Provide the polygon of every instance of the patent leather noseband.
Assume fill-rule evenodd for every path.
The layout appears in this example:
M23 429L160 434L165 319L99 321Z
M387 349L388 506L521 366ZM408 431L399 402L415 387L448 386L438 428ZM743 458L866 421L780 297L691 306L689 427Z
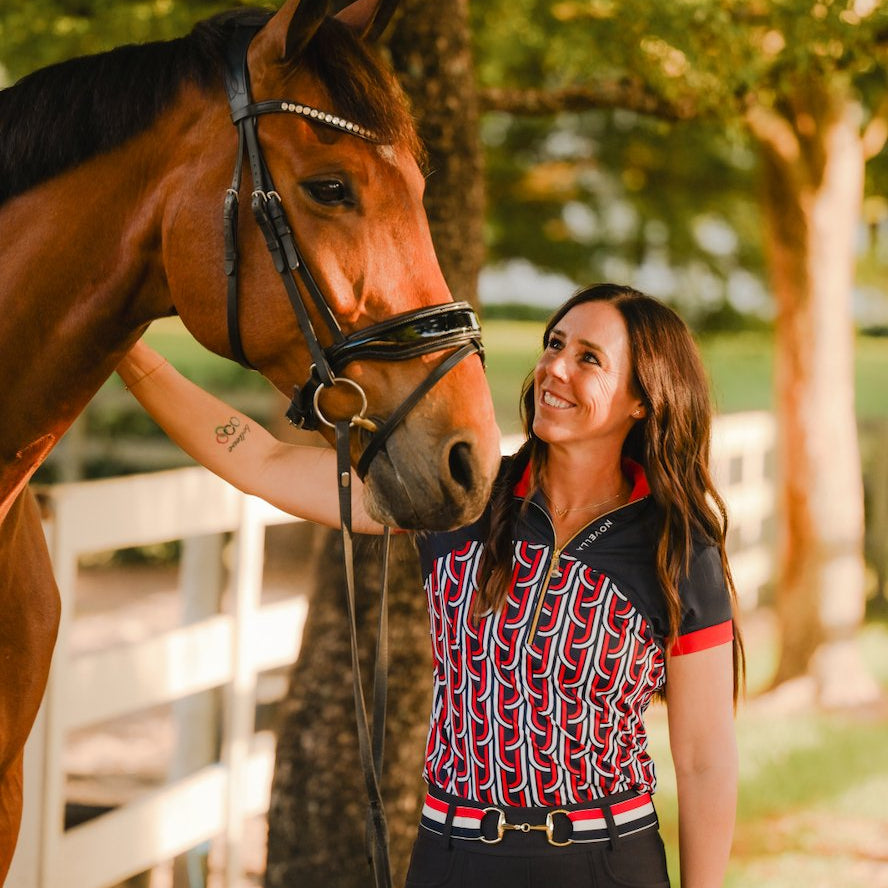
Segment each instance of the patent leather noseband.
M268 168L258 138L257 117L273 113L294 114L373 143L378 141L374 134L363 127L334 115L287 99L252 102L247 64L247 49L259 26L238 26L228 48L225 83L233 122L237 128L239 143L233 179L224 201L225 270L228 282L227 315L230 347L235 360L252 369L243 347L238 316L238 261L237 244L238 202L244 157L248 160L252 182L251 207L296 316L311 357L311 368L306 382L296 386L286 416L298 428L317 429L320 424L333 425L318 408L320 391L338 386L356 390L363 406L350 422L372 433L355 471L363 480L375 456L382 450L389 436L420 399L451 369L463 359L477 352L483 358L480 326L472 308L465 302L439 304L399 314L369 327L344 334L302 256ZM402 361L448 349L452 352L425 378L385 420L365 416L366 395L357 383L341 375L349 363L358 360ZM322 346L294 274L298 277L325 329L330 344Z

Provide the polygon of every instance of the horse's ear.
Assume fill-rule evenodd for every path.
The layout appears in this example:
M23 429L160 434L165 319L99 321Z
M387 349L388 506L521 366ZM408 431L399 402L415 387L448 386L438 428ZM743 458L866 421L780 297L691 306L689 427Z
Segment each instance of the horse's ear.
M268 38L278 47L281 58L298 58L313 37L328 12L329 5L328 0L287 0L263 29L263 35Z
M376 40L384 30L400 0L355 0L337 13L336 18L358 32L360 36L371 41Z

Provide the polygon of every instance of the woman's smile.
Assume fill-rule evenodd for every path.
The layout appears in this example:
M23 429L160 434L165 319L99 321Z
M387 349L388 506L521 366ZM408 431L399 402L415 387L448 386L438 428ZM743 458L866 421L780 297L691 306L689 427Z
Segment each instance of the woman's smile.
M575 407L575 404L557 396L547 389L542 390L541 403L546 406L557 409L565 409Z

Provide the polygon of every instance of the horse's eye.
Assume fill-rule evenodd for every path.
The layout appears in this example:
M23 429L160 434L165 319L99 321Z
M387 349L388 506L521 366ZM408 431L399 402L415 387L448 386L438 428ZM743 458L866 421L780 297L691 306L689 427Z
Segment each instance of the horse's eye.
M303 187L313 201L323 205L334 206L353 203L347 184L337 179L326 179L324 180L316 180L303 183Z

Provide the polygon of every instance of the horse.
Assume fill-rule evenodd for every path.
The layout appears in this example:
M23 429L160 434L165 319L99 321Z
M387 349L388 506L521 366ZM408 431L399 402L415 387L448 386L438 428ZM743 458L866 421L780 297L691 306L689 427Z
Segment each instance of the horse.
M368 510L377 520L404 528L446 528L475 520L487 501L499 457L498 435L483 369L479 330L469 306L454 302L435 256L423 203L422 149L403 94L372 45L392 13L391 0L357 0L332 17L322 0L287 0L275 14L243 9L209 19L178 40L126 46L41 69L0 93L0 416L0 663L0 884L12 857L21 815L22 750L45 688L59 616L59 602L29 478L150 321L177 313L193 336L208 349L258 370L286 395L294 392L289 417L334 439L333 424L351 420L344 453L363 477ZM237 222L237 206L249 200L256 219Z

